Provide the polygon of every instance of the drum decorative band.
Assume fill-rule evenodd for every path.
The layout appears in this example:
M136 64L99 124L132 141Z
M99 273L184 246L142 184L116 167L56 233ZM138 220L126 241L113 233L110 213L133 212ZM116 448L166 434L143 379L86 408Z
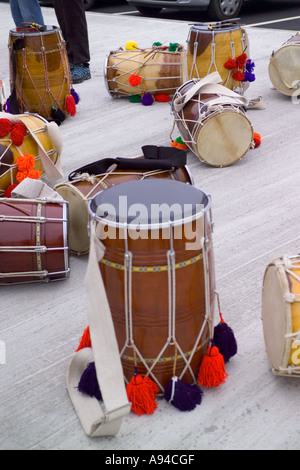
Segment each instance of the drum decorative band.
M12 198L14 199L0 198L0 284L8 284L32 282L47 282L53 280L66 279L69 275L68 244L67 219L67 203L54 203L47 201Z
M299 32L289 39L277 50L273 52L269 62L268 73L269 71L269 77L274 87L283 94L290 96L299 96L300 79L299 75L300 53L300 33Z
M11 94L6 103L6 111L13 114L20 114L25 112L36 113L48 120L54 120L58 123L62 122L65 118L76 114L76 108L79 98L72 86L69 64L64 40L60 29L55 26L41 26L36 25L10 30L9 40L10 66L10 84Z
M294 256L283 256L275 259L266 268L263 281L262 304L262 321L266 350L273 374L281 376L300 377L300 255Z
M244 110L248 103L246 98L221 85L221 79L218 73L214 72L201 80L191 80L180 87L175 94L171 104L174 120L184 142L195 155L203 162L211 166L220 167L231 165L241 159L251 147L254 147L254 134L252 126Z
M237 23L229 21L225 21L208 25L202 24L193 25L190 30L187 42L188 43L186 59L186 63L184 79L185 82L192 79L200 79L216 71L221 75L223 87L224 86L243 94L248 87L250 82L255 80L254 69L255 65L249 57L250 51L248 36L246 30Z
M181 181L189 184L193 183L186 164L186 152L167 147L147 146L142 147L143 157L127 158L109 158L94 162L78 169L73 171L69 176L69 180L58 184L54 189L68 202L69 208L69 246L71 252L79 254L85 254L89 252L90 241L88 233L88 224L89 220L88 211L88 201L100 192L109 188L117 184L130 181L152 179L164 179L168 180Z
M120 50L110 52L106 59L104 72L107 89L112 96L119 97L127 96L131 102L141 102L145 105L151 105L154 100L159 101L168 101L182 83L182 73L183 47L177 43L166 46L155 43L151 48L141 49L136 46L127 46L128 50L118 49Z
M44 118L37 115L30 114L12 115L4 112L0 114L0 196L10 197L11 192L26 176L35 179L46 173L50 180L54 181L59 179L63 176L60 166L60 156L62 147L61 136L59 128L55 122L48 123Z

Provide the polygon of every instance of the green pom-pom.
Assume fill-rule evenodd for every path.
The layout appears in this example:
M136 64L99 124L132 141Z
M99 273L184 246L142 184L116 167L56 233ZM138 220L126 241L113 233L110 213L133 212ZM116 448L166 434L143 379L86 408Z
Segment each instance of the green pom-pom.
M141 96L139 95L132 95L129 97L129 101L132 103L140 103L141 101Z
M177 43L170 43L169 46L168 50L171 52L175 52L178 48L179 44Z
M153 45L153 46L157 46L158 47L162 46L162 43L158 42L154 42Z
M179 137L175 139L176 142L180 144L184 144L184 143L181 137Z

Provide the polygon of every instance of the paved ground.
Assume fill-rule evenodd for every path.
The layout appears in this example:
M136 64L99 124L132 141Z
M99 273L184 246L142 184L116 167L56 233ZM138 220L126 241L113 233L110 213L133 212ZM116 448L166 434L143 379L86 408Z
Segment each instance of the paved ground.
M85 436L67 393L66 375L69 364L87 322L84 280L88 257L70 256L71 275L68 280L57 283L1 287L0 340L6 344L6 365L0 365L0 449L53 449L150 450L299 449L299 410L297 405L300 385L297 379L275 377L271 372L265 350L261 318L261 295L263 274L267 264L275 257L284 254L293 255L299 252L299 173L300 169L299 154L300 141L298 120L299 108L288 98L271 89L267 69L270 53L291 36L291 31L248 28L252 58L256 63L256 80L247 92L248 97L263 96L267 109L249 111L248 115L256 132L261 134L263 141L259 148L252 150L237 164L223 169L208 167L190 153L188 163L197 187L212 195L215 229L213 237L217 284L224 316L236 333L240 353L229 362L227 383L219 388L205 391L202 405L189 414L181 413L161 399L155 415L139 417L131 413L126 417L117 436L93 439ZM142 107L124 100L113 100L107 93L103 78L103 65L106 54L131 39L144 48L156 41L185 43L189 29L189 23L102 15L87 13L90 34L92 79L75 87L81 98L76 118L67 120L61 127L64 148L62 160L65 175L82 165L101 158L138 155L144 144L170 145L169 136L173 123L168 105L163 103ZM7 49L8 31L13 25L7 4L0 4L1 78L8 84L9 71ZM44 9L47 24L56 24L53 9Z

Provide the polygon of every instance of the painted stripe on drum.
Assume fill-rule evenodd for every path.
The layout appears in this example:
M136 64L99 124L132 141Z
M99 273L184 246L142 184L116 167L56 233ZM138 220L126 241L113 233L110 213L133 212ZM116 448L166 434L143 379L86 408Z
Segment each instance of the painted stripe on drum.
M168 271L168 265L164 265L160 266L159 265L157 266L132 266L132 272L143 272L147 273L152 272L163 272ZM193 264L199 261L203 258L202 254L200 254L195 257L189 259L175 264L175 269L177 269L184 268ZM124 265L110 261L104 258L100 261L107 266L117 269L121 270L125 270L125 269Z

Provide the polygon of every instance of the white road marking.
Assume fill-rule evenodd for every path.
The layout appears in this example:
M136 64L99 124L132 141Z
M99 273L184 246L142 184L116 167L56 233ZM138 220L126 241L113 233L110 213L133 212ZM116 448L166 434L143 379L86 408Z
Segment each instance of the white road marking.
M260 26L277 23L283 22L290 21L298 19L300 19L300 16L294 16L296 17L284 18L283 18L275 20L265 22L250 24L245 25L248 27L253 27Z

